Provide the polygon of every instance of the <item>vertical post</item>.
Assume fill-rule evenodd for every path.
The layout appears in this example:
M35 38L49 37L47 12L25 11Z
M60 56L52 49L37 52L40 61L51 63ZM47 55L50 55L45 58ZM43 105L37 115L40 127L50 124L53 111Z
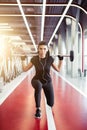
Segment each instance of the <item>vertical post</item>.
M82 30L82 72L84 72L84 32Z
M71 29L72 35L71 34L72 38L72 48L70 48L74 50L74 60L72 64L71 65L71 76L73 77L77 77L78 75L78 29L77 31L78 27L77 28L78 24L75 23L78 21L74 22L76 21L72 21L72 25Z
M71 49L71 43L72 45L71 39L72 41L71 36L71 26L69 25L67 25L66 32L66 54L69 54ZM71 69L71 64L69 58L66 58L66 70L68 74L70 73Z

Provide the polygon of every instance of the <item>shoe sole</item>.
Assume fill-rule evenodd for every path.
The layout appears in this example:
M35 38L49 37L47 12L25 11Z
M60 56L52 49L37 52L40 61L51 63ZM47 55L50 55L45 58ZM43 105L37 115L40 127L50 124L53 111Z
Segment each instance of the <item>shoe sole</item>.
M35 118L37 119L41 119L42 115L39 117L38 117L34 115Z
M41 119L41 117L39 117L33 116L37 119Z

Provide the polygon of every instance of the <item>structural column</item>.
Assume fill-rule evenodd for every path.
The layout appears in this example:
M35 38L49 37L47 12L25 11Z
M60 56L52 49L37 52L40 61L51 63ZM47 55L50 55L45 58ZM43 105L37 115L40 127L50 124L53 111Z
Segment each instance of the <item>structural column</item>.
M69 25L67 25L66 32L66 54L70 54L71 46L72 42L71 41L71 26ZM66 70L67 74L71 74L71 63L69 58L66 58Z
M73 77L77 77L78 75L78 30L75 28L77 28L76 25L77 25L75 21L72 21L71 30L71 34L72 38L71 36L72 41L71 39L72 44L72 48L74 51L74 60L71 65L71 76Z

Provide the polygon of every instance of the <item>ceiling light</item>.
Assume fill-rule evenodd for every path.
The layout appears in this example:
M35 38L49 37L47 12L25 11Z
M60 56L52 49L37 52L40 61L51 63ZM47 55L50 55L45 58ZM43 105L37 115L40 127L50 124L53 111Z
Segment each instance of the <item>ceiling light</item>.
M9 29L12 27L8 26L1 26L0 24L0 29L6 29L4 28Z
M4 30L12 31L13 31L13 30L9 24L7 23L0 23L0 31L6 31Z
M41 42L43 40L44 32L44 28L45 20L45 16L46 4L46 0L44 0L43 3L43 9L42 16L42 20L41 24L42 22L41 29Z
M7 23L0 23L0 26L7 26L9 24Z
M60 26L60 25L62 22L65 16L65 15L67 12L73 0L70 0L67 5L59 21L51 37L48 44L49 46L50 44L53 39L55 34L58 30L58 29Z
M27 21L26 17L22 8L20 0L17 0L18 5L23 18L25 24L30 37L33 43L35 50L36 52L37 50L37 48L32 34Z
M13 31L13 29L11 28L0 28L0 32L3 31Z

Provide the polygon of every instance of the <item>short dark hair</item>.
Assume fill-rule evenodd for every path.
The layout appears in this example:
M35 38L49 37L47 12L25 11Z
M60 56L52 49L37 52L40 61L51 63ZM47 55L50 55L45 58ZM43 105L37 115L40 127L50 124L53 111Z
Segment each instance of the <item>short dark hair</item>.
M40 41L38 45L39 48L40 45L44 45L48 46L48 44L44 41Z

